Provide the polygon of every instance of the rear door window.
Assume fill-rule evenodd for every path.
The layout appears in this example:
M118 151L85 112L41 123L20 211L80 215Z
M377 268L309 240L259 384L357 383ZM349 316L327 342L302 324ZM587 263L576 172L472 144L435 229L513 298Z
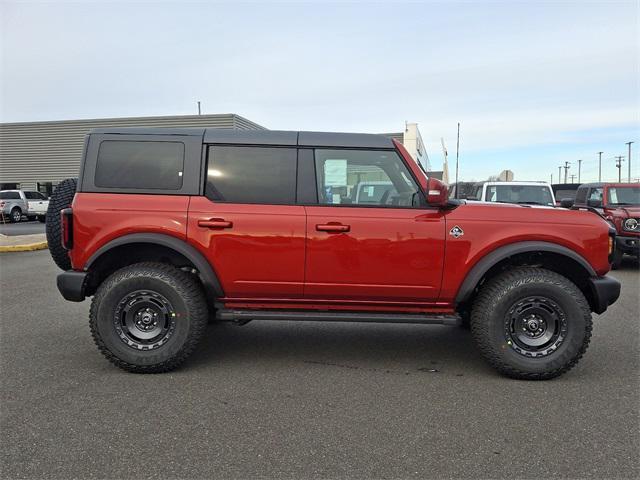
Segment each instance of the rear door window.
M209 148L205 195L211 200L218 202L249 204L296 204L296 182L297 148L259 147L231 146L215 146Z
M0 192L0 199L2 200L6 200L13 199L17 200L21 199L19 192L13 192L7 191L9 192Z
M100 144L97 159L94 184L98 187L125 189L165 190L178 190L182 187L184 165L185 147L182 142L131 141L104 140Z

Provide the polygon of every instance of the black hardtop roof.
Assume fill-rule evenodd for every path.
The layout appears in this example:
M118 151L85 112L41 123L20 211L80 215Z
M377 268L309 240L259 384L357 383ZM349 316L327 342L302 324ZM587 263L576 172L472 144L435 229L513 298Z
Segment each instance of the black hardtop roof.
M91 130L90 134L158 135L199 136L203 137L203 143L212 144L270 145L279 146L337 147L350 148L367 148L390 149L395 148L392 139L383 135L358 133L319 132L297 131L261 130L249 130L206 128L142 128L112 127L110 128L99 128Z

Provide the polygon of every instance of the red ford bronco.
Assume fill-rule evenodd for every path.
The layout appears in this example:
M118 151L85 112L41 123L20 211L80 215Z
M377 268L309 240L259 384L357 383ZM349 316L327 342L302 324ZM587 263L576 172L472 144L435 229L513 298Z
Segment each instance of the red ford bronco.
M176 368L193 352L209 321L294 320L375 322L468 325L482 355L500 372L514 378L545 379L556 377L575 365L588 347L592 329L592 312L602 313L619 297L620 283L607 275L615 246L615 232L604 219L589 212L560 209L537 209L519 205L473 203L448 199L446 185L426 175L401 144L383 136L363 134L205 129L97 129L87 136L79 178L62 181L52 198L46 223L51 255L63 270L56 282L66 300L81 301L91 295L90 328L98 348L113 364L132 372L163 372Z
M574 202L565 202L565 206L572 206L576 208L591 208L604 217L617 232L616 247L612 262L612 268L619 268L624 254L640 257L640 184L622 183L591 183L579 185Z

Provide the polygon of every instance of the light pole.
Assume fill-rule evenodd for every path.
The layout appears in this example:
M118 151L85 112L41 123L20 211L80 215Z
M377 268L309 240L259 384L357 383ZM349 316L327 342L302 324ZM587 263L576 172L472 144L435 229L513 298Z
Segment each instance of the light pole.
M628 159L627 157L628 163L628 182L631 183L631 144L635 142L631 141L629 142L627 142L626 145L628 145Z
M581 181L581 164L582 160L580 158L578 161L578 183L582 182Z
M599 172L598 181L601 182L601 166L602 154L605 152L598 152L599 156Z
M619 183L621 183L621 170L622 162L624 157L622 156L616 156L618 157L614 157L617 159L616 166L618 168L619 174Z
M562 182L562 178L561 174L562 166L560 166L558 167L559 171L558 178L558 182L560 183Z
M570 167L570 162L566 161L565 160L565 164L564 169L565 169L564 176L564 183L567 183L568 170Z

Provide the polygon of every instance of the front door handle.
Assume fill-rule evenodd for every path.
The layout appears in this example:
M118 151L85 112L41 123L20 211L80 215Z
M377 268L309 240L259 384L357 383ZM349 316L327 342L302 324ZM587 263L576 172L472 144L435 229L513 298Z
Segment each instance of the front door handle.
M316 231L323 231L333 233L342 233L350 231L350 225L345 225L337 223L332 223L328 224L316 224Z
M231 228L233 225L233 223L229 221L225 221L224 219L214 218L215 219L203 220L198 220L198 226L207 228L212 229L220 229Z

